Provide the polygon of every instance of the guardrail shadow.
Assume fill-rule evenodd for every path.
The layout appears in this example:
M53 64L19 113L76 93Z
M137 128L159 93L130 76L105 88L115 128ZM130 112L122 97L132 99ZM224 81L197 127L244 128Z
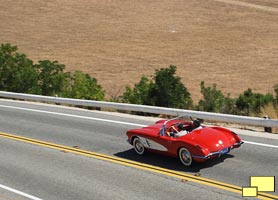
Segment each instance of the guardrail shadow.
M164 168L177 171L186 172L198 173L199 172L203 169L212 167L222 162L227 159L235 157L233 155L229 154L224 155L219 158L214 158L216 159L209 160L203 163L195 163L193 166L189 167L184 166L179 160L179 159L158 154L147 152L142 156L139 155L135 153L134 149L130 149L125 151L114 154L115 156L126 159L146 164L152 165L158 167Z

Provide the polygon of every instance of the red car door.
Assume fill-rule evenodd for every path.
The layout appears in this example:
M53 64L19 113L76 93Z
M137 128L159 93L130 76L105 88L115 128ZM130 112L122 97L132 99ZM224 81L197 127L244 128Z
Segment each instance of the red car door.
M159 151L164 154L171 154L172 150L172 146L173 138L167 135L162 135L164 136L158 136L154 138L153 137L154 142L151 146L151 150L152 149Z

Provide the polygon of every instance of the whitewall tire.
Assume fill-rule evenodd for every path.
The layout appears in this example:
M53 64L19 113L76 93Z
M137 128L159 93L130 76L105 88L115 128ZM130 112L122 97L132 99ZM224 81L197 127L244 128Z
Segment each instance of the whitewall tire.
M145 148L143 144L140 139L136 137L133 141L133 143L134 149L137 154L142 155L145 153Z
M180 160L183 165L187 166L191 166L193 162L193 159L191 154L189 150L184 147L183 147L179 149L178 155Z

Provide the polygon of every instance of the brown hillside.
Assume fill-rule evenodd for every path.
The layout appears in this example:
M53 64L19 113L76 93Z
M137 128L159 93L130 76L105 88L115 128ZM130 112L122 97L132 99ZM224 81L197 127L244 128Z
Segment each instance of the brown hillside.
M26 54L35 61L45 59L56 60L66 65L68 71L81 70L95 76L109 95L115 95L119 90L123 91L126 85L137 83L143 74L149 76L153 74L156 69L174 64L178 67L178 74L191 93L195 101L200 98L200 83L203 79L209 84L216 83L220 89L235 96L250 87L256 92L273 92L273 85L278 82L278 5L277 0L240 0L246 4L242 5L230 0L162 0L157 1L139 0L48 0L22 0L18 1L10 0L0 0L0 43L11 43L19 47L19 51Z

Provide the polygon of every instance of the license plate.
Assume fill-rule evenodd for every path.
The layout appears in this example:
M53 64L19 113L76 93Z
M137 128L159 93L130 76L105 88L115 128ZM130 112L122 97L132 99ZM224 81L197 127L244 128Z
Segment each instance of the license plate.
M229 152L229 148L225 148L221 150L221 154L227 154Z

